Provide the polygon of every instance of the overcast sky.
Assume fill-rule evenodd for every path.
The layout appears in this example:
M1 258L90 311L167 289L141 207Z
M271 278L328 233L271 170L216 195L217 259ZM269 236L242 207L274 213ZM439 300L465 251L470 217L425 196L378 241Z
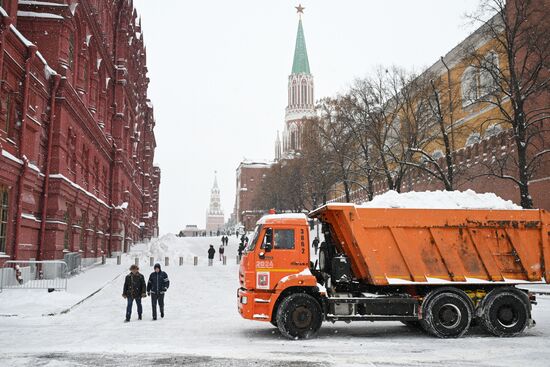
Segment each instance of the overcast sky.
M241 159L272 159L274 155L274 141L277 130L282 130L287 97L287 79L291 69L298 19L295 8L297 1L279 0L214 0L204 1L172 0L133 0L141 18L146 47L150 82L149 95L155 108L157 146L155 160L162 170L160 193L160 233L177 232L189 223L204 227L215 170L218 174L222 205L227 218L233 210L235 195L235 171ZM396 65L419 70L432 64L467 36L473 30L463 15L476 9L479 0L444 1L440 0L308 0L301 2L305 9L303 23L311 71L315 79L315 99L345 91L354 79L372 73L378 65Z

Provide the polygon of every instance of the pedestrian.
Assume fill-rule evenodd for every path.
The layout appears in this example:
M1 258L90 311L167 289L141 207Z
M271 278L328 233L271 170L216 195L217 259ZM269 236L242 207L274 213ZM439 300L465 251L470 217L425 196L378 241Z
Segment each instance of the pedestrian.
M164 299L165 293L169 287L170 283L167 273L161 270L161 266L158 262L154 266L154 271L150 274L147 286L147 294L151 296L152 308L152 316L153 320L157 320L157 301L160 309L160 315L162 319L164 316Z
M244 249L244 245L242 242L239 244L238 251L239 261L242 257L242 254Z
M213 245L210 245L210 247L208 251L208 265L211 266L212 266L215 253L216 252Z
M315 237L314 241L313 239L313 244L312 244L314 248L315 254L316 256L318 251L319 245L319 241L318 237Z
M224 253L224 247L222 244L219 248L219 255L220 261L222 261Z
M145 282L144 277L139 271L139 267L135 264L130 266L130 273L126 276L122 295L127 301L127 305L125 322L129 322L131 317L133 301L135 300L137 306L138 318L140 321L142 318L142 309L141 298L146 298L146 286Z

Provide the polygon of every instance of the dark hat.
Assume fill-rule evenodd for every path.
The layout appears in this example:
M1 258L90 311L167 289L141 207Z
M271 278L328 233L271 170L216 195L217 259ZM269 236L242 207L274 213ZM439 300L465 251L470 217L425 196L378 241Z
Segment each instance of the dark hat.
M161 270L161 265L158 263L157 262L154 266L154 269L159 268L157 269Z

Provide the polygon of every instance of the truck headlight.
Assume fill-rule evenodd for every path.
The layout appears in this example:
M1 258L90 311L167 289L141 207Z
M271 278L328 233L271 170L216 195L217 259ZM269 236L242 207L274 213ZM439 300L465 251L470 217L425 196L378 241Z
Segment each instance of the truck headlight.
M241 299L241 303L243 304L247 304L248 298L247 300L247 296L242 296Z

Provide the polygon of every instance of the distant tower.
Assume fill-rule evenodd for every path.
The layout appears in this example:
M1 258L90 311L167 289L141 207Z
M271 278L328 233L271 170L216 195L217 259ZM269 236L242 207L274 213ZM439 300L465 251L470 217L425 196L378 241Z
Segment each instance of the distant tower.
M224 214L221 208L220 199L220 192L217 181L217 176L215 176L213 186L211 190L210 206L206 217L206 231L217 231L222 229L224 225Z
M292 71L288 79L288 105L285 112L285 124L281 142L278 137L275 146L276 160L283 158L290 158L297 152L301 150L301 142L302 128L305 120L315 116L314 99L314 83L313 76L310 71L306 45L301 16L305 8L300 5L296 8L299 15L299 20L295 48Z

